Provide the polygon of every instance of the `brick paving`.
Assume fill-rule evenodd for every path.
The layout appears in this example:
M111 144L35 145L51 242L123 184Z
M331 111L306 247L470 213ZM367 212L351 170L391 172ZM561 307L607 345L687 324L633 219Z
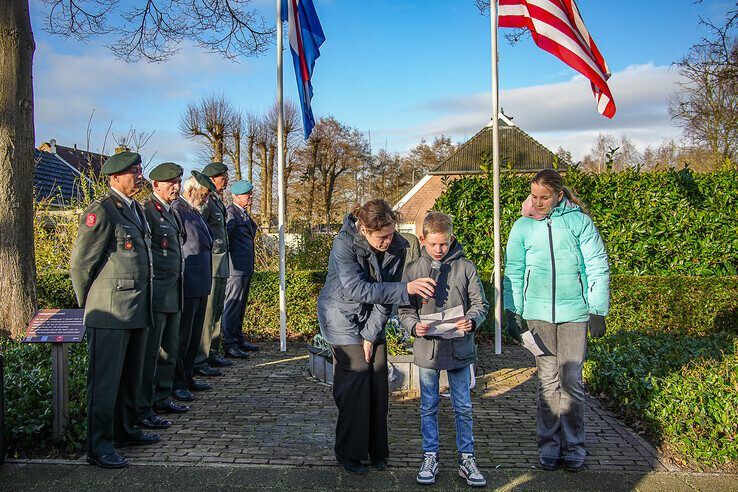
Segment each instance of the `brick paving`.
M262 344L263 349L250 358L224 370L225 376L210 379L214 390L198 393L189 413L170 417L175 425L161 433L162 441L154 445L124 449L122 453L136 464L145 463L207 465L211 464L304 466L333 465L333 433L337 412L332 399L331 388L309 377L307 373L307 350L303 345L291 344L287 352L278 352L276 344ZM529 469L537 465L535 431L535 370L533 358L521 347L505 347L501 356L494 355L492 346L481 346L477 375L477 385L473 391L475 448L482 469ZM586 422L588 450L587 468L592 471L626 471L638 473L679 469L658 455L654 448L601 407L594 398L587 398ZM419 429L419 393L413 391L392 394L389 421L391 464L396 467L416 467L421 453L421 441ZM455 463L455 445L452 407L449 398L443 398L439 418L441 433L441 463Z

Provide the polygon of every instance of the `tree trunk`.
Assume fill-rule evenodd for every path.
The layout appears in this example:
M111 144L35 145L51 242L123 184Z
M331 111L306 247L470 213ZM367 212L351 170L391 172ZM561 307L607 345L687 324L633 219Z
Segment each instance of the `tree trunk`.
M313 147L311 159L312 159L309 165L308 174L310 185L310 192L307 198L307 205L308 207L307 214L308 225L310 229L314 225L313 216L315 197L316 180L315 173L317 163L319 148L318 142L317 141L313 143Z
M213 162L223 162L224 150L224 127L222 123L217 123L213 132L214 138L212 143L213 149Z
M260 203L261 227L268 229L269 225L269 221L266 210L267 210L267 182L271 180L268 174L268 155L266 143L260 143L259 145L261 164L261 198Z
M241 155L241 135L234 135L234 162L235 174L236 180L242 180Z
M254 142L254 138L251 134L247 139L248 153L248 180L253 183L253 160Z
M36 277L33 230L34 199L33 192L35 129L34 131L32 69L35 45L31 28L28 0L9 0L0 11L0 97L0 291L3 295L3 301L0 305L0 330L12 333L16 337L21 336L36 308L35 281Z

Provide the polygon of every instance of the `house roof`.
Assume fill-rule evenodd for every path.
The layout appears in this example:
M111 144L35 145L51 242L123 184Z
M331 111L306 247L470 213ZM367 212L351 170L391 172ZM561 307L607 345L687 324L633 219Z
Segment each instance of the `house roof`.
M53 138L50 142L45 142L38 148L43 151L54 153L81 173L93 177L99 177L102 165L109 156L102 154L81 150L74 147L69 147L57 144Z
M64 162L55 154L34 149L35 166L34 171L34 196L36 201L49 200L52 205L62 207L68 206L77 201L81 201L83 194L82 184L87 182L77 171Z
M509 167L515 170L527 172L533 172L552 167L554 153L533 138L506 118L500 117L499 129L500 159L501 168ZM484 153L492 153L493 137L492 125L488 125L481 130L473 137L457 149L451 156L438 166L430 171L430 175L465 174L478 174L483 172L480 167Z

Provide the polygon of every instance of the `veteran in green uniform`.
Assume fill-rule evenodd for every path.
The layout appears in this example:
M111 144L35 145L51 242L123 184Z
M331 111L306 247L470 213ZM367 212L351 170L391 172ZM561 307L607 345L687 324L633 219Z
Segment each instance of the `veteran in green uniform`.
M229 275L229 247L226 223L226 208L220 196L226 188L229 180L228 167L220 162L213 162L204 167L202 174L209 177L218 193L211 193L208 201L202 209L202 216L211 229L214 241L212 252L212 285L207 306L200 350L195 361L195 373L206 376L215 376L223 374L218 370L212 368L232 365L234 363L219 356L221 341L221 320L224 307L226 286ZM203 386L208 383L198 383ZM192 388L196 390L201 388Z
M136 425L144 357L148 332L152 322L151 298L152 264L150 231L142 208L132 197L140 191L143 180L140 154L124 151L111 157L102 166L101 173L109 177L110 189L105 197L92 203L81 218L77 239L71 256L70 275L79 305L85 309L84 320L87 329L89 360L87 391L88 417L87 462L106 468L121 468L128 465L127 460L115 451L117 447L155 443L160 440L159 435L144 432Z
M149 330L142 383L139 411L139 426L151 429L163 429L171 426L171 422L156 414L186 412L189 407L175 403L171 400L174 375L178 355L180 314L182 310L184 262L182 251L184 239L184 229L176 213L170 206L180 197L183 169L175 163L165 162L153 169L149 175L154 193L143 203L146 218L151 228L153 263L153 312L154 324Z

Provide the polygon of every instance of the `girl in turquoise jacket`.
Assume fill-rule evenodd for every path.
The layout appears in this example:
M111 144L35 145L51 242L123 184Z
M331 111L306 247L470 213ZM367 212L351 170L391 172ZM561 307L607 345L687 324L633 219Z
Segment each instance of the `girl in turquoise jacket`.
M542 170L531 179L531 194L523 205L523 216L514 223L507 244L503 287L508 333L521 342L524 319L529 330L545 345L546 353L536 357L539 385L537 422L540 463L544 469L552 470L563 464L568 471L577 471L584 466L584 388L582 380L582 367L586 351L587 329L594 338L605 334L605 320L609 307L609 266L604 244L584 205L565 185L562 178L556 170Z

